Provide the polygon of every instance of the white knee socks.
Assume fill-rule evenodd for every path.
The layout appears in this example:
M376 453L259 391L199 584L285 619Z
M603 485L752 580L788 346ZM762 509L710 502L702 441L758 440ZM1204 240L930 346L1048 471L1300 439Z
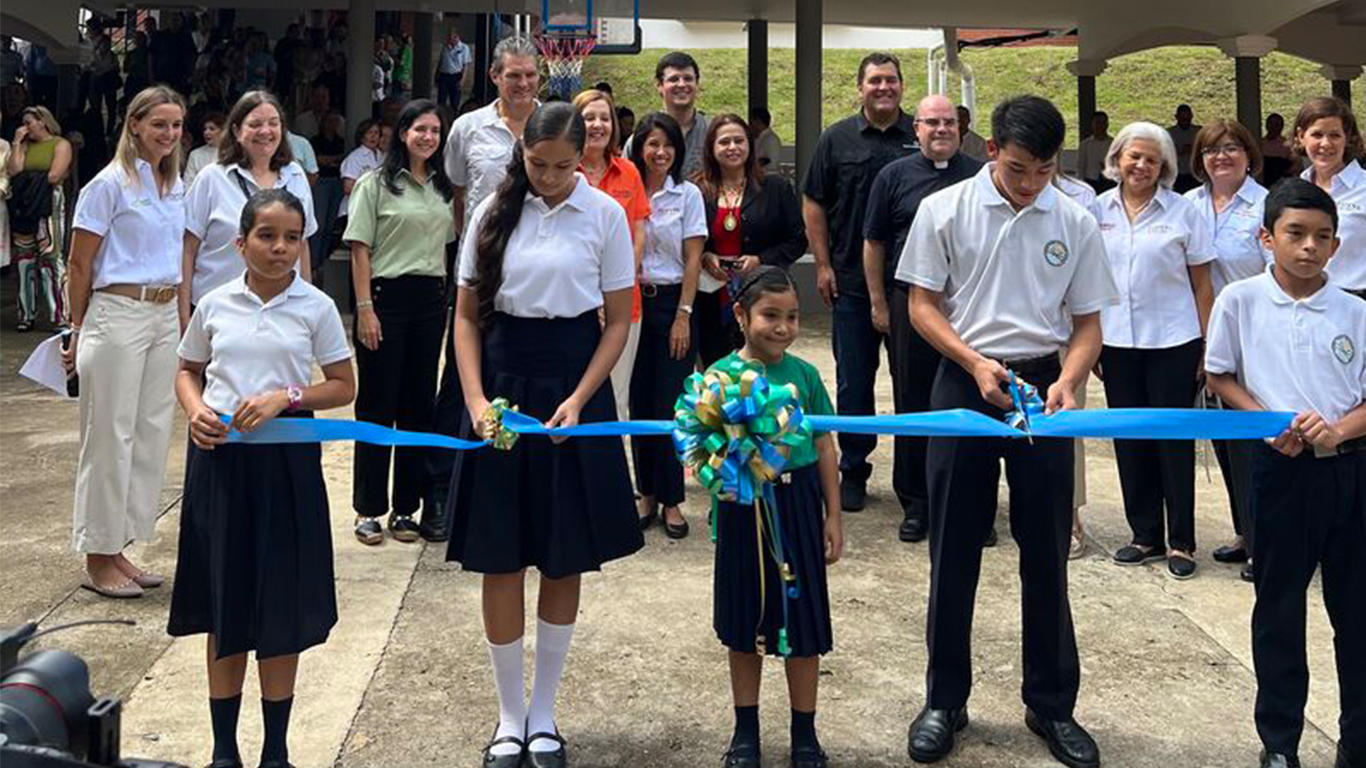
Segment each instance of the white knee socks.
M488 644L499 701L499 724L495 737L513 736L519 739L524 739L527 714L525 695L523 638L519 638L513 642L502 645ZM521 752L516 744L505 743L494 746L490 751L493 755L512 755Z
M558 687L570 646L575 624L553 625L538 618L535 655L535 676L530 706L527 712L527 735L540 732L555 733L554 706ZM555 751L560 745L556 742L546 739L537 739L527 747L534 751Z

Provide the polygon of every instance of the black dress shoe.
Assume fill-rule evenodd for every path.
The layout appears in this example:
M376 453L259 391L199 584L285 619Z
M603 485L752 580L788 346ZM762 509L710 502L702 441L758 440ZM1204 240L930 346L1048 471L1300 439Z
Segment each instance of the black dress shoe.
M792 749L790 761L791 768L827 768L827 756L818 745L814 746L803 745Z
M566 768L568 764L565 746L565 741L558 732L538 732L527 737L526 741L527 747L525 754L526 765L532 768ZM557 742L559 746L553 751L536 751L529 748L537 739L551 740Z
M1300 768L1301 764L1297 756L1288 755L1277 753L1270 753L1263 749L1260 756L1260 768Z
M927 705L912 723L908 732L908 753L912 760L921 763L931 763L941 760L950 754L954 747L956 733L962 730L968 725L969 719L966 708L950 710L940 709L930 709Z
M733 743L723 757L722 768L761 768L761 754L759 745L755 743L743 743Z
M1060 721L1043 720L1031 710L1026 710L1026 726L1033 732L1045 740L1053 757L1071 768L1098 768L1100 761L1098 748L1092 737L1072 718Z
M690 527L686 519L680 524L670 523L667 514L661 514L666 536L671 539L683 539L689 535Z
M526 753L526 743L531 740L524 741L514 736L509 735L493 739L484 749L482 765L486 768L521 768ZM501 744L513 744L520 748L516 753L505 755L496 755L491 752L492 748Z
M1135 544L1131 544L1120 548L1113 556L1114 562L1121 565L1130 566L1165 560L1167 556L1165 548L1154 546L1143 546Z
M922 513L907 513L899 529L899 538L901 542L913 543L923 541L927 536L927 519Z
M439 505L434 502L424 502L418 531L422 539L428 542L446 542L449 538L449 532L446 520L444 505Z
M1212 555L1213 559L1217 562L1229 564L1244 563L1248 558L1248 553L1245 547L1240 546L1236 547L1232 546L1224 545L1213 550Z
M853 480L842 479L839 486L840 501L842 510L846 512L860 512L866 507L866 483Z
M1254 574L1253 565L1250 561L1240 570L1240 577L1243 582L1254 583Z

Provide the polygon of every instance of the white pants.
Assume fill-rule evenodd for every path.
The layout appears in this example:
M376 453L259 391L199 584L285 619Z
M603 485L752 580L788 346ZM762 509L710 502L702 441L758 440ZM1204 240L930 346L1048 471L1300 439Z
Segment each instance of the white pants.
M78 553L117 554L133 541L149 541L154 534L174 416L179 326L175 302L157 304L96 291L91 298L78 339L77 368L80 378L81 445L77 472L73 521L73 546Z
M614 392L618 420L624 421L629 419L629 393L632 376L641 333L641 324L639 320L630 324L627 342L621 355L610 373L610 377Z

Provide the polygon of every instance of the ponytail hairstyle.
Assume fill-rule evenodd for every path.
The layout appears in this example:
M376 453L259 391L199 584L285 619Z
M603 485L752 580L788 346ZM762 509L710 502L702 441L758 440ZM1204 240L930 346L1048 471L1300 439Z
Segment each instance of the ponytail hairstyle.
M534 193L525 165L524 148L546 141L563 138L569 140L581 154L585 143L586 130L583 118L572 104L561 102L543 104L536 109L526 123L522 138L515 146L505 179L493 195L478 231L475 248L476 272L472 285L478 298L480 323L484 322L494 314L494 300L501 286L505 251L511 236L520 219L527 194Z
M427 99L417 99L408 102L397 117L389 146L380 150L387 150L381 169L381 176L385 186L391 194L400 195L404 192L398 185L398 174L404 170L411 172L411 158L403 136L419 118L427 114L436 114L440 125L438 146L427 163L431 183L446 202L450 201L453 195L453 186L445 171L443 159L446 145L446 124L435 102Z
M734 301L747 314L763 295L797 292L796 286L787 270L773 265L761 265L741 279Z
M136 163L138 156L138 139L132 133L133 123L142 121L156 107L169 103L180 108L183 120L187 110L184 101L179 93L163 85L156 85L144 89L134 96L128 106L114 154L115 159L133 185L140 184ZM161 194L168 193L181 174L181 147L177 147L160 161L163 189L157 191Z

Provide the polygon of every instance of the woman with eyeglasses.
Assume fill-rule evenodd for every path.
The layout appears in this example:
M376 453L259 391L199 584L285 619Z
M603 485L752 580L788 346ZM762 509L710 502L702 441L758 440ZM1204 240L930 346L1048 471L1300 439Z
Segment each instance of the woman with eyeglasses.
M1261 274L1267 267L1267 257L1259 238L1267 191L1255 178L1262 169L1263 158L1257 142L1248 130L1235 121L1220 119L1204 126L1197 135L1193 147L1193 173L1202 185L1185 193L1201 215L1209 232L1215 260L1211 264L1210 276L1215 296L1231 283ZM1235 537L1231 542L1214 550L1212 556L1218 562L1244 564L1251 550L1252 522L1248 514L1248 444L1244 441L1216 440L1214 446L1229 499ZM1242 577L1251 581L1251 567L1244 567Z

